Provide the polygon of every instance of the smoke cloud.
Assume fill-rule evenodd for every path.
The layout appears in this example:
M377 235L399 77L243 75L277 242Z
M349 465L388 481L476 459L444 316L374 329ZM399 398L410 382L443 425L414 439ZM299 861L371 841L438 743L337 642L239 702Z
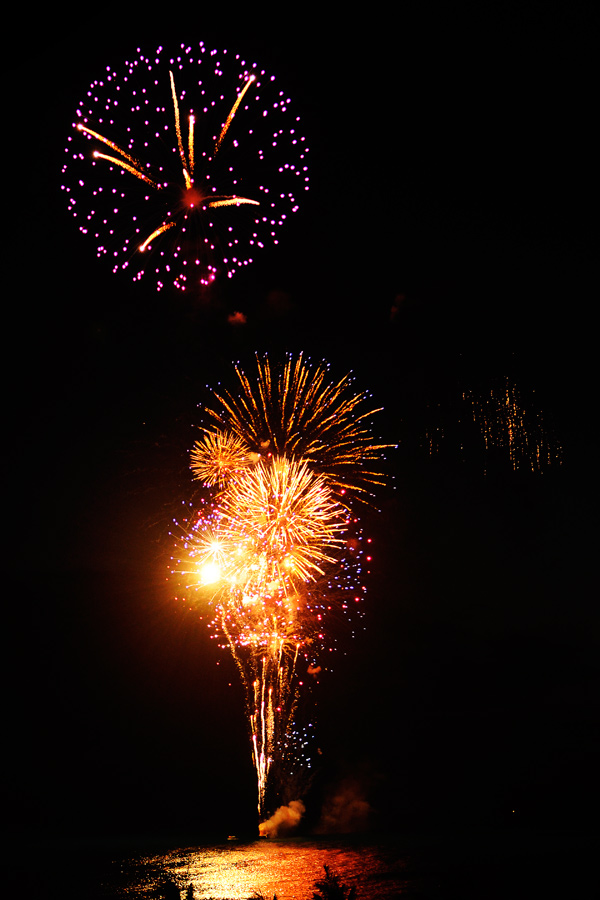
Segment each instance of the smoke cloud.
M273 815L267 820L259 825L259 835L269 837L276 837L288 834L297 827L305 811L304 804L299 800L293 800L286 806L279 807Z
M365 786L358 778L346 778L337 787L326 800L323 807L320 821L316 829L316 833L348 833L368 830L372 809L366 798L366 791Z

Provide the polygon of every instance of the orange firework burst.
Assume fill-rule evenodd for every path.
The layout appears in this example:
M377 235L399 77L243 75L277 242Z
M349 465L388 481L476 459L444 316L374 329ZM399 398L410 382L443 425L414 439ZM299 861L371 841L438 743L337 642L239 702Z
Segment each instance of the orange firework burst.
M246 443L238 437L226 432L216 431L205 433L202 439L196 442L191 452L191 467L195 477L208 487L218 486L223 487L232 476L250 464L257 461L258 456L251 453Z
M268 452L297 459L303 459L326 477L328 485L338 496L348 493L365 500L373 487L384 482L379 463L385 450L392 446L374 441L369 420L378 410L368 406L368 393L354 391L350 374L334 381L330 379L328 363L313 365L300 354L297 358L289 356L281 367L272 366L268 358L257 358L256 380L252 381L237 365L236 370L240 389L238 393L214 393L219 405L206 411L219 428L227 428L255 452Z
M268 462L260 464L234 481L221 497L220 506L226 532L231 540L241 545L248 544L253 560L264 560L264 566L269 576L280 582L314 580L315 574L323 574L322 564L332 560L326 550L340 543L344 520L342 507L333 500L324 478L310 472L306 463L276 457Z
M299 615L303 608L302 594L304 586L324 575L324 566L335 561L333 554L340 546L347 516L342 506L333 500L322 476L311 473L305 464L277 458L257 464L234 479L219 497L219 510L214 522L195 530L188 538L188 559L193 565L186 570L199 587L209 587L217 601L223 624L228 624L228 639L234 633L237 644L281 650L280 643L302 643Z

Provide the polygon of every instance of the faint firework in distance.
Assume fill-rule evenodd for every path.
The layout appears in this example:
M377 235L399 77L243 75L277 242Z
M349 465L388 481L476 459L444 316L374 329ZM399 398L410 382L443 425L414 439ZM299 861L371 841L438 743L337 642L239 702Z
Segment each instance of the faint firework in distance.
M465 391L462 398L471 405L473 421L477 427L484 444L486 455L499 450L507 460L513 471L526 470L536 473L542 473L552 466L560 466L563 460L563 449L552 430L544 420L544 414L531 397L529 402L524 401L517 385L507 376L488 388L485 392Z
M426 422L421 431L420 443L430 456L441 456L444 452L456 455L464 462L471 457L476 466L482 466L484 475L492 469L503 468L518 472L529 472L540 474L563 464L563 448L548 419L539 405L533 388L524 395L513 379L506 376L492 379L485 387L462 389L457 385L454 393L448 394L443 401L425 403Z

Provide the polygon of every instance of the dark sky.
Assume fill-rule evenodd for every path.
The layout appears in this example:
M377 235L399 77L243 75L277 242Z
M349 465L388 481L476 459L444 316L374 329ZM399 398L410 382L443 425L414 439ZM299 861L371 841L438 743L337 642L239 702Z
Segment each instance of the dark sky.
M11 830L63 834L232 830L254 823L255 786L236 670L166 581L172 520L192 491L187 456L205 387L227 376L233 359L302 350L333 362L341 375L351 368L384 408L377 425L387 440L401 442L389 461L391 486L365 521L375 547L364 631L320 684L321 767L308 800L308 819L316 823L324 798L340 791L369 803L380 827L413 822L505 823L515 814L527 822L586 827L592 820L598 768L598 622L592 577L592 540L595 270L592 265L598 187L591 131L595 102L593 5L506 4L496 11L469 8L321 22L319 11L305 8L292 27L265 15L210 13L183 4L181 15L140 23L101 10L62 20L59 39L47 41L50 18L20 27L10 68L10 175L17 197L5 212L13 237L5 261L5 379L10 543L5 576L5 679L9 753L7 822ZM311 192L296 220L254 267L201 300L150 292L111 275L68 217L59 188L61 157L77 99L107 62L117 63L133 47L181 37L241 50L283 79L302 117L311 147ZM481 449L460 452L459 399L464 390L484 392L504 377L519 387L563 447L563 464L539 475L513 471L503 459L482 461ZM447 438L434 458L428 455L422 435L442 424ZM243 328L228 325L227 315L239 309L247 316Z

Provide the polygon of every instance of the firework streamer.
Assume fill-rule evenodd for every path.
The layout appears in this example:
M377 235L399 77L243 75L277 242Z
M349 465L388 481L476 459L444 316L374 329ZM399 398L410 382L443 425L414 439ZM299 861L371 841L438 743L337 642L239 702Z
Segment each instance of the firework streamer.
M233 655L245 687L252 754L258 782L258 808L261 819L281 801L281 784L299 783L299 768L310 765L308 734L296 718L301 694L321 671L319 656L336 642L339 621L353 621L363 599L362 568L365 550L359 519L351 507L354 499L371 496L369 487L383 482L380 462L387 445L375 442L370 431L371 410L366 395L353 392L351 378L330 381L325 363L314 367L300 355L274 367L267 358L257 360L257 373L252 379L237 367L238 391L215 394L213 406L205 411L207 422L191 454L191 469L207 491L207 501L184 528L173 567L201 603L211 603L215 615L210 626Z
M233 53L211 50L203 44L181 46L172 54L160 46L148 54L139 50L119 68L108 67L103 76L93 81L77 109L74 133L67 142L62 188L81 232L94 238L98 256L111 260L113 272L126 270L135 282L144 279L154 283L158 291L168 284L182 290L210 285L220 270L230 277L249 264L265 246L277 243L279 229L296 209L309 185L308 148L288 96L264 70Z

